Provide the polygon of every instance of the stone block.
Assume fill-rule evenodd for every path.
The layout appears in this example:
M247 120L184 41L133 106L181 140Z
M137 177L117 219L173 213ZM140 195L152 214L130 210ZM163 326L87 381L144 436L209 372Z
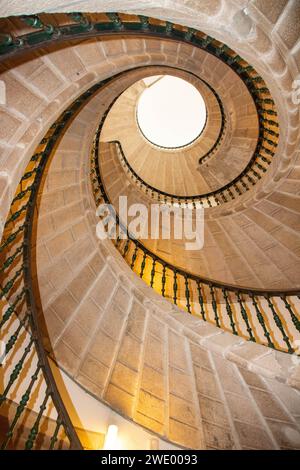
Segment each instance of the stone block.
M118 356L118 360L132 369L136 371L138 370L140 362L140 356L142 347L141 343L132 337L128 335L123 335L122 342L119 351Z
M186 447L190 449L204 449L204 445L201 440L199 431L195 428L187 425L183 423L177 421L173 419L169 419L169 436L170 440L182 446Z
M109 384L106 392L104 397L106 402L114 409L120 412L126 416L132 418L133 411L134 397L126 392L120 389L113 384Z
M67 322L74 312L77 306L77 302L76 301L73 297L68 291L65 291L59 295L51 304L51 306L54 310L58 316L64 323Z
M94 332L97 324L102 313L99 309L99 307L94 303L92 299L86 298L79 306L76 313L76 321L81 328L86 334L91 335L91 332Z
M211 424L207 422L203 422L203 428L204 438L206 446L213 447L214 449L227 450L234 449L235 445L229 428L222 427Z
M77 370L79 366L80 362L79 356L75 354L73 350L68 347L63 341L60 341L56 347L54 348L53 355L55 359L60 365L62 368L66 370L69 374L74 375Z
M238 435L241 446L245 449L262 450L266 450L275 449L276 447L275 443L273 443L269 436L266 432L262 427L254 426L243 422L235 421L234 424L236 431Z
M165 386L164 375L156 370L146 365L144 365L142 372L140 387L147 392L162 400L165 395Z
M90 354L89 353L81 364L79 372L83 373L85 375L95 384L101 389L105 386L109 373L109 369L103 364L94 358Z
M116 285L116 281L115 277L110 270L107 268L103 270L91 292L91 296L100 307L104 308L108 302L111 297Z
M169 391L175 394L180 397L184 398L188 400L193 400L193 388L191 376L188 375L187 372L180 370L170 366L169 369Z
M165 402L143 390L140 390L138 398L136 410L141 413L161 423L164 423L165 411Z
M137 372L134 371L123 364L117 361L115 364L110 380L111 383L115 385L119 388L123 390L132 395L136 394L138 376Z
M144 362L151 367L155 369L160 370L162 371L164 367L164 345L153 337L149 336L146 343L144 354Z
M126 318L124 314L114 303L110 303L110 304L106 309L103 314L101 320L101 329L103 330L116 341L119 337Z
M290 418L273 395L265 391L252 388L251 393L257 404L263 416L267 418L276 419L288 422L290 422Z
M193 403L185 400L174 395L170 393L169 398L169 414L170 418L173 418L179 422L187 424L191 426L197 427L197 420L195 414L195 409Z
M139 340L142 340L143 335L145 327L145 319L146 321L145 309L139 303L134 300L131 308L129 314L126 328L126 332L134 336Z
M141 413L137 412L136 412L134 416L134 418L135 422L156 433L163 435L164 433L164 424L157 421L148 417Z
M253 4L257 9L261 11L266 18L268 18L271 23L276 23L281 14L288 2L288 0L276 0L276 3L272 0L254 0Z
M228 427L228 419L226 413L225 408L222 402L213 399L209 397L206 397L199 395L199 402L201 418L205 421L209 423L224 427Z

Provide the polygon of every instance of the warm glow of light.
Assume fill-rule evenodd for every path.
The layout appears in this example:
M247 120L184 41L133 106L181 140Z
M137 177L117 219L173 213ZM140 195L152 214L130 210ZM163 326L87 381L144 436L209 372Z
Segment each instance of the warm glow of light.
M104 450L118 450L118 426L114 425L109 425L108 428L105 438L103 449Z
M137 120L141 130L145 137L151 142L160 146L174 148L187 145L197 138L205 126L206 118L206 108L204 100L198 90L191 84L180 78L166 75L162 77L148 77L155 80L153 84L146 83L148 86L140 96L137 107Z

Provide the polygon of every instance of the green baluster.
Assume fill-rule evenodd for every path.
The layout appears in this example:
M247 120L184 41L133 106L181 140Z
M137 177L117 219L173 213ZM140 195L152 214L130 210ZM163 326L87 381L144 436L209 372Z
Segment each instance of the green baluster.
M32 337L29 343L24 350L23 355L15 366L11 374L7 385L3 392L0 396L0 406L4 403L7 397L9 391L14 383L18 377L24 365L26 357L27 357L31 350L33 343L34 343Z
M21 16L20 19L24 21L27 25L37 29L42 29L44 25L38 16L34 15L30 15L32 16Z
M61 425L62 427L62 422L60 418L58 416L54 433L51 439L50 443L49 450L53 450L54 446L58 439L58 435Z
M177 276L177 272L175 268L173 271L173 301L176 306L177 304L177 293L178 289Z
M138 15L139 19L141 23L142 29L148 29L149 27L149 17L147 16L142 15Z
M6 285L1 289L0 296L0 300L6 295L7 295L14 285L16 280L17 280L22 273L23 272L23 268L19 269L21 270L16 271L16 272L12 279L6 283Z
M253 335L252 331L248 318L246 310L244 306L243 301L239 292L237 292L236 297L237 295L238 303L239 303L242 317L246 325L246 328L248 332L250 341L256 342L256 340L254 336Z
M13 36L9 34L0 34L0 46L8 46L13 44L14 40Z
M16 202L24 198L27 194L28 193L32 191L33 187L33 185L31 185L26 188L26 189L19 192L14 198L11 203L12 206L15 202Z
M291 345L288 337L285 331L281 320L275 309L270 297L271 296L267 296L265 297L268 303L269 308L271 309L276 326L278 327L282 335L283 339L286 344L288 348L288 352L293 354L294 350Z
M23 245L24 247L23 243L21 246L17 248L17 249L13 255L7 258L0 269L0 273L5 271L13 262L17 257L23 250Z
M244 189L247 191L249 190L249 188L243 179L241 178L240 182Z
M161 265L163 266L162 277L162 282L161 293L163 297L165 296L165 292L166 278L166 268L165 264Z
M271 164L271 161L264 156L265 155L258 154L258 157L264 162L268 164Z
M215 295L214 289L212 284L209 285L210 288L211 300L214 313L215 322L218 327L220 327L220 322L218 317L217 304L216 300Z
M121 20L118 14L116 13L106 13L106 15L113 23L115 27L119 29L122 28L123 25Z
M256 92L266 94L270 93L269 92L268 88L264 87L259 87L261 88L256 88Z
M5 438L1 446L1 450L2 450L6 449L7 445L11 439L12 438L14 429L27 404L31 395L32 390L39 375L41 368L39 364L34 374L32 375L30 383L25 392L22 396L21 400L18 406L13 420L9 427L9 429L5 436Z
M300 332L300 322L299 320L293 311L292 307L291 306L287 300L286 296L284 295L282 295L281 298L283 301L287 310L289 311L292 321L297 330Z
M146 259L147 255L145 251L143 254L142 262L141 265L140 278L143 278L144 271L146 263Z
M233 314L230 303L228 299L228 294L225 288L222 288L222 290L226 305L226 310L230 320L230 323L233 334L237 335L238 334L236 330Z
M17 328L13 334L10 337L7 342L5 346L5 356L7 356L15 344L18 338L20 333L24 328L28 318L28 314L26 314L23 319L19 321L19 324Z
M260 148L262 150L268 154L272 156L274 155L274 152L263 145L261 145Z
M264 127L264 132L268 134L277 138L279 138L279 134L269 129L265 128Z
M230 188L227 189L227 190L232 200L236 199L235 198Z
M270 120L266 118L264 118L263 116L259 118L259 120L261 123L265 123L271 125L275 127L279 127L279 125L276 121Z
M270 337L270 334L267 329L265 323L264 318L258 306L255 296L252 294L250 294L250 297L255 308L258 320L263 329L264 335L266 337L268 344L269 347L274 348L276 348L275 347Z
M19 294L18 295L12 305L9 306L5 312L0 322L0 329L1 329L3 325L7 322L15 311L16 308L20 300L24 299L25 295L25 289L22 289L21 293Z
M186 305L187 309L190 314L191 312L190 298L190 294L189 287L188 278L187 274L184 275L185 281L185 287Z
M236 183L233 185L238 195L241 195L242 193L240 189L237 185Z
M196 281L198 296L201 312L202 317L205 322L206 320L204 306L204 301L203 297L202 290L199 280Z
M255 185L255 182L248 173L245 175L245 176L252 185Z
M260 169L262 172L266 172L266 168L262 166L259 162L256 162L254 163L256 167Z
M27 203L21 207L21 209L13 213L10 217L5 223L4 227L6 228L9 224L16 221L22 214L22 213L26 211L28 207L28 203Z
M218 198L214 195L215 196L213 196L217 206L220 205L220 202Z
M192 28L188 28L184 36L184 39L187 41L191 41L196 32L196 30Z
M203 37L202 41L201 39L202 45L205 49L213 40L213 38L211 36L207 35L206 36L205 40Z
M153 288L155 273L155 268L156 260L157 259L153 258L152 265L151 273L151 277L150 286Z
M42 418L43 414L46 409L48 400L50 396L50 391L46 390L44 399L41 405L40 406L39 412L33 425L29 433L28 439L27 440L25 444L25 448L26 450L30 450L32 449L38 433L39 431L40 422Z
M136 244L133 252L131 264L130 266L133 271L134 266L137 256L138 247Z
M84 27L87 28L91 27L91 24L88 19L85 15L79 12L74 12L72 13L68 13L68 16L74 21Z
M166 21L165 30L168 35L172 33L173 27L173 23L172 23L168 21Z
M256 178L261 179L261 175L259 175L252 167L250 170Z
M223 202L228 202L226 197L223 191L221 191L221 194L220 192Z
M126 240L126 242L124 247L123 256L125 258L129 248L129 245L130 241L128 237Z

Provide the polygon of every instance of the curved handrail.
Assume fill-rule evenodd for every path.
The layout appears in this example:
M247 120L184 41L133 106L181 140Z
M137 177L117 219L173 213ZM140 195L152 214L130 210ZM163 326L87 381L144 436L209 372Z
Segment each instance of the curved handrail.
M48 447L53 450L63 429L71 449L82 449L81 443L73 426L57 386L48 360L47 347L46 328L42 325L43 317L40 312L42 306L38 306L39 292L35 270L35 235L33 231L36 224L38 202L37 200L45 169L61 136L74 116L89 99L103 87L117 79L122 73L98 83L82 94L67 108L50 128L38 145L25 170L11 204L10 214L5 223L3 236L0 248L0 255L2 263L0 270L0 300L8 303L8 307L0 320L0 327L1 333L14 320L18 323L18 327L6 341L5 350L5 357L19 350L18 342L21 336L25 334L29 339L23 350L22 357L13 366L13 371L7 370L9 376L8 381L3 392L0 396L0 406L8 401L10 392L14 387L21 372L27 368L33 353L37 358L37 364L28 386L17 407L15 415L8 428L3 441L0 445L2 449L7 448L14 435L14 431L39 381L44 380L46 385L43 399L40 406L40 410L27 438L25 445L26 449L30 449L34 447L41 429L41 422L46 408L51 402L57 412L56 425Z
M207 305L211 305L213 315L209 320L217 326L249 340L289 353L294 353L294 337L278 309L278 302L282 302L284 307L290 316L290 321L299 335L300 329L300 323L295 308L295 299L300 299L300 293L299 289L280 291L274 290L252 289L226 284L209 279L197 276L169 263L148 249L128 231L120 219L118 214L114 212L110 215L116 220L118 237L112 239L113 243L134 272L150 286L176 305L178 305L187 310L189 314L196 313L204 320L208 320L208 312ZM101 130L110 108L109 106L99 125L95 135L91 153L91 180L96 205L103 203L112 205L106 192L99 165L99 145ZM277 338L270 325L271 320L275 325L277 334L281 335L281 340ZM220 304L226 308L227 321L220 311ZM249 302L255 308L255 319L249 309ZM259 328L254 326L257 321Z
M74 13L67 14L75 22L71 24L57 24L57 19L50 25L51 15L45 17L46 23L43 22L43 14L24 16L20 18L35 31L19 36L15 30L13 35L8 33L0 35L0 57L6 58L47 44L80 38L89 38L97 36L120 35L166 38L170 40L183 42L204 50L225 63L241 78L249 91L255 104L259 118L259 135L257 145L252 157L241 174L229 183L218 190L206 194L204 199L200 198L199 202L206 207L212 207L232 200L247 191L259 181L267 170L267 166L271 164L278 142L279 135L277 114L270 92L262 78L257 73L253 67L226 45L204 33L191 28L180 27L167 21L158 21L146 16L111 13L104 13L109 21L102 20L92 14ZM192 196L189 202L194 203ZM186 197L178 198L182 200Z

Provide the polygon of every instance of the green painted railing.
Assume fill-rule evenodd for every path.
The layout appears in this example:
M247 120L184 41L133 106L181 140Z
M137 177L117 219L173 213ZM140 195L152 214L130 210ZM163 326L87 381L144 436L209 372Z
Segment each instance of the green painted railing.
M112 241L132 270L151 287L164 297L188 312L214 324L218 327L251 341L268 346L271 348L290 353L294 353L296 349L294 345L300 340L300 324L298 308L300 294L299 290L282 291L273 291L249 289L221 283L194 275L166 261L148 249L130 233L115 212L110 215L115 219L117 225L116 236L112 237ZM97 207L101 204L112 204L105 189L105 183L102 178L99 163L101 158L100 139L101 130L110 108L108 108L102 119L96 132L91 153L91 179L95 202Z
M23 445L28 449L37 448L43 438L42 424L46 408L50 404L56 411L56 422L49 441L49 448L55 449L61 439L66 439L72 449L82 448L55 382L45 349L45 332L39 323L43 316L38 303L38 288L35 275L34 226L37 217L38 193L45 168L63 131L84 103L103 86L109 85L111 78L95 85L83 94L69 107L51 127L39 144L27 167L11 205L10 214L6 222L0 247L0 300L2 308L0 323L1 338L5 338L4 360L1 366L4 377L9 363L12 368L0 396L0 407L9 406L10 397L14 396L17 383L30 368L33 354L37 359L35 368L26 384L24 391L15 411L7 426L1 445L3 449L9 447L22 427L22 419L40 381L44 384L43 395L39 395L40 400L38 413ZM289 330L290 326L277 304L280 299L295 331L300 332L299 319L293 300L298 293L293 291L280 293L255 291L217 284L209 280L201 279L170 264L146 249L140 242L129 236L126 241L118 237L114 243L135 272L152 287L179 306L184 306L191 314L195 313L225 329L228 322L233 333L282 350L293 352L292 342L295 338ZM69 15L42 15L21 17L25 24L32 28L32 32L24 34L9 30L9 25L14 23L14 18L0 20L0 57L2 61L11 60L35 49L65 41L112 35L166 38L191 44L215 55L228 64L244 81L255 101L260 121L260 138L266 139L258 145L253 161L257 164L269 165L276 149L278 134L278 122L273 102L263 80L254 69L225 45L202 33L170 23L141 16L108 13L98 20L100 15L73 13ZM107 199L99 170L97 157L100 126L97 133L92 158L92 182L97 205ZM253 184L258 177L252 169L252 176L246 175L247 180ZM274 322L282 339L274 335L270 320ZM252 302L258 324L249 309L248 297ZM266 314L261 304L265 298L270 316ZM227 319L220 311L220 305L225 305ZM127 234L127 227L120 227ZM213 306L211 312L207 305Z
M14 397L20 385L19 380L26 384L28 371L32 374L13 416L8 425L2 443L0 437L0 448L5 449L11 445L22 424L23 417L41 382L44 383L44 392L39 393L40 409L24 443L26 449L38 448L45 437L42 430L45 409L50 406L56 410L56 423L51 436L47 435L50 450L56 448L59 440L67 441L71 449L80 449L81 445L59 392L49 362L45 347L46 333L43 327L43 317L38 300L39 294L35 273L35 236L33 232L36 221L38 203L37 198L45 167L52 156L54 148L68 124L89 98L109 83L108 79L95 85L76 99L74 103L65 110L39 143L23 175L11 204L10 214L5 224L0 249L0 299L2 310L0 321L1 340L5 342L5 348L1 366L3 376L7 377L0 395L0 407L5 406L10 407L10 397ZM33 361L33 357L37 358L34 370L30 372Z

